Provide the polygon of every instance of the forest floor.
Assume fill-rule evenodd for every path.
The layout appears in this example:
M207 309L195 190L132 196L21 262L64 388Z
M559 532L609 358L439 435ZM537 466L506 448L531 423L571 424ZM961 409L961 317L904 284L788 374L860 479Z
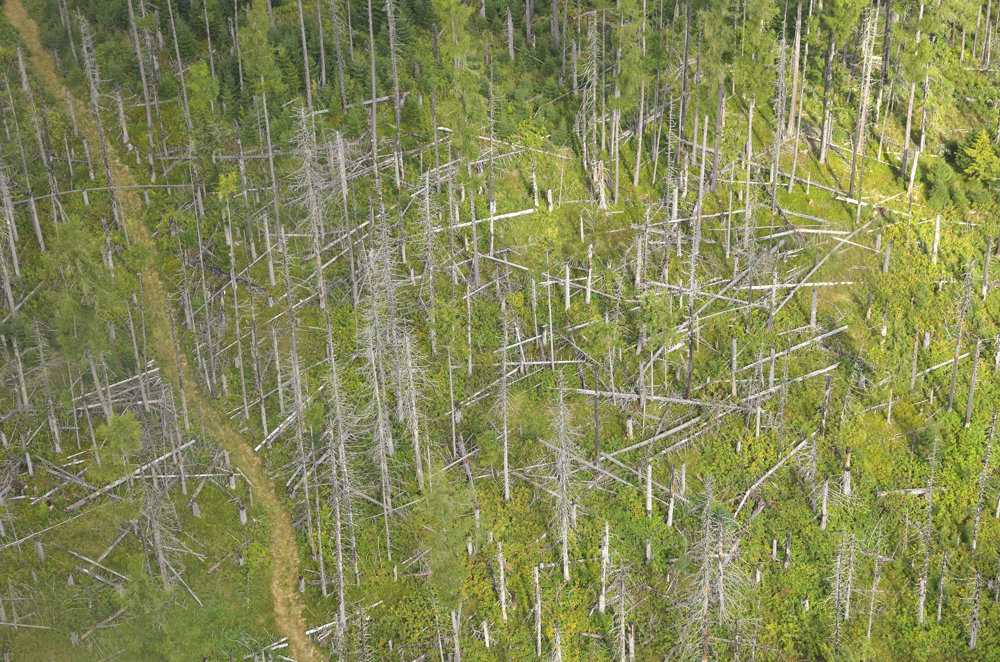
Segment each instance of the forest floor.
M307 637L302 603L297 592L299 560L296 538L288 511L267 475L261 460L248 443L215 409L210 398L202 390L185 356L180 356L181 374L178 375L168 315L167 291L151 258L140 274L145 306L152 329L152 348L163 372L174 387L179 388L179 376L183 381L188 408L199 415L208 434L228 452L234 465L250 482L254 501L259 506L270 535L269 554L270 582L275 620L281 635L288 638L290 656L303 662L317 657ZM65 103L65 87L57 73L53 57L42 47L37 25L27 12L20 0L5 0L4 11L9 21L20 33L32 57L33 71L52 95ZM155 250L151 233L142 220L143 204L135 187L136 183L128 167L109 149L109 163L116 185L133 187L117 191L127 222L130 241L144 245L152 256ZM75 114L81 130L93 146L99 142L97 125L88 109L74 97Z

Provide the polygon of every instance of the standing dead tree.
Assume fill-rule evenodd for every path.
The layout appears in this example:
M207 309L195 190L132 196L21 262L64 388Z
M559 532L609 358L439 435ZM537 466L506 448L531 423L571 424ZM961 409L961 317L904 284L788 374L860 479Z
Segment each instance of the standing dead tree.
M852 157L849 196L854 197L856 192L860 187L856 182L858 174L858 162L859 154L863 155L867 128L867 121L870 102L870 94L873 65L873 53L879 9L877 5L875 11L868 10L863 21L861 40L861 56L860 93L858 97L858 107ZM860 191L857 196L860 201Z
M976 650L978 643L979 633L982 623L981 616L982 578L981 574L977 572L972 582L972 594L969 600L970 606L967 624L969 631L969 650Z
M716 505L713 480L709 476L704 481L704 491L701 497L698 533L690 551L695 566L693 574L684 590L683 604L687 615L682 633L682 642L691 655L706 660L717 652L713 643L715 631L730 632L743 607L749 581L737 562L740 536L735 520Z
M833 644L835 653L839 653L844 623L850 619L851 611L851 601L854 590L854 581L856 577L855 558L855 544L854 533L842 531L841 538L831 580L831 592L830 599L833 603L834 619L834 627Z
M983 458L983 464L978 483L978 494L974 517L972 537L970 546L972 551L977 550L978 537L988 474L990 462L992 445L996 429L998 414L994 412L992 419L986 447Z
M927 485L925 491L926 500L925 515L923 523L919 529L919 533L923 548L923 565L918 579L917 594L918 599L917 610L917 619L920 624L924 624L926 598L931 556L931 544L933 529L933 507L936 472L937 439L935 439L930 458L930 468Z
M97 127L97 131L102 154L102 159L114 218L117 228L124 232L127 239L127 232L116 195L114 182L112 178L109 158L100 111L99 94L100 76L88 21L82 14L78 14L78 21L85 64L84 71L86 76L90 98L90 109Z
M552 479L556 487L554 493L555 497L556 523L561 554L563 580L568 582L570 578L569 563L569 549L571 532L575 524L574 510L577 496L577 485L574 475L575 471L574 464L580 452L577 446L578 430L573 426L569 409L566 403L563 389L559 388L558 399L552 431L554 439L552 444L556 450L556 456L552 464Z

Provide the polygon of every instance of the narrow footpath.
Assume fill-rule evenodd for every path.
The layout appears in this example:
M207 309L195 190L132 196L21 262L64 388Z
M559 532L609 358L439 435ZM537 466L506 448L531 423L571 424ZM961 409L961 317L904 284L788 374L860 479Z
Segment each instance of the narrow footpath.
M297 592L299 561L296 539L289 514L250 442L237 432L219 413L200 385L186 358L184 354L179 358L189 411L201 413L208 434L230 454L231 461L250 480L256 505L270 532L270 579L274 616L281 635L288 638L290 657L302 662L321 658L307 637L302 603ZM141 272L145 308L152 333L151 348L162 372L174 387L177 396L178 377L167 311L167 292L159 272L149 263ZM33 72L56 98L65 101L65 87L57 73L53 56L42 47L37 25L28 14L20 0L5 0L4 9L7 18L22 36L30 53ZM131 241L145 245L153 255L156 250L149 230L142 221L143 203L135 187L118 190L118 198L123 208ZM97 127L90 111L74 97L74 108L80 129L92 145L98 145ZM108 154L115 186L135 186L135 181L129 169L112 149Z

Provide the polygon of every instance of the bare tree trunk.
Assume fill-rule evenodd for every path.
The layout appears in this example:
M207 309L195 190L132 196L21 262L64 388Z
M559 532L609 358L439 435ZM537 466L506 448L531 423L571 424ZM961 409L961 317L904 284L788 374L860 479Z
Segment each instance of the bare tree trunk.
M537 564L533 568L534 590L535 601L534 612L535 638L535 645L536 657L541 657L542 653L542 629L541 606L541 596L539 580L539 568Z
M980 353L981 345L981 339L977 338L973 358L970 380L969 392L964 424L963 427L967 429L970 427L973 407L976 381L976 375Z
M925 147L927 130L928 113L929 91L929 74L925 74L925 78L923 88L924 93L923 98L920 136L919 147L919 151L921 152L925 151Z
M508 6L506 10L506 18L507 38L508 54L511 61L514 61L515 56L514 45L513 29L512 16L510 6Z
M337 10L336 0L331 0L331 13L333 29L333 33L337 65L339 92L342 110L346 110L346 86L344 72L344 66L339 29L339 20Z
M90 92L91 110L96 124L111 204L116 226L125 233L127 240L127 232L124 221L119 212L119 206L112 177L104 136L103 126L100 116L98 98L98 90L100 82L99 72L90 32L89 22L81 15L79 21L81 32L81 38L85 61L85 71ZM36 222L36 230L42 250L44 250L44 243L41 238L41 234Z
M797 7L795 34L793 45L792 62L792 85L789 103L789 113L786 131L788 135L796 135L796 102L798 93L799 75L799 68L801 44L802 12L802 1L798 0ZM805 66L803 62L803 70Z
M599 613L604 614L606 609L606 592L608 579L609 559L609 524L605 521L604 532L601 547L601 561L600 590L598 604L598 609Z
M393 4L394 0L387 0L386 7L390 45L390 58L393 81L393 94L396 131L394 138L394 173L397 196L401 190L402 167L401 132L401 97L399 89L399 81L397 69L396 47L396 25ZM402 241L402 208L399 206L399 222L400 238ZM401 243L405 252L405 243ZM373 97L373 114L374 110L374 95ZM374 57L374 50L371 55ZM405 263L405 254L403 259Z
M915 94L915 82L911 82L909 97L907 108L905 128L903 139L903 147L901 165L900 169L901 177L905 179L907 172L907 168L909 160L909 156L913 106Z
M146 117L147 136L149 149L148 159L151 181L156 183L156 171L154 163L155 148L153 138L153 125L149 86L146 73L145 57L142 51L136 25L132 0L128 0L129 25L131 38L136 55L138 64Z
M951 413L953 406L961 347L962 338L965 320L969 302L969 291L971 284L969 277L971 274L971 267L967 277L961 307L958 329L956 339L952 373L949 392L947 411Z
M168 302L168 313L175 356L176 366L178 378L178 388L181 400L183 420L184 421L185 433L190 433L190 427L184 387L181 366L181 357L176 332L173 314L170 306Z
M302 57L304 72L306 97L307 107L311 113L313 108L312 91L312 85L306 36L302 0L296 0L298 13L302 51ZM370 56L374 57L374 50ZM319 29L322 30L321 24Z
M827 159L827 150L829 141L829 137L832 132L831 124L832 120L830 107L832 99L831 94L833 71L833 60L835 49L835 36L831 29L830 38L830 42L827 51L824 76L823 108L821 121L819 162L826 163Z
M794 126L792 146L793 151L788 186L788 192L791 193L794 185L798 158L799 150L800 128L800 122L795 121L790 118L790 124ZM794 117L796 114L801 117L804 95L800 93L797 111L793 106L790 111ZM807 67L808 57L808 42L805 46L805 52L802 57L802 66L803 70Z
M974 520L974 524L971 543L971 550L976 551L977 547L979 530L990 460L991 450L993 440L995 434L998 415L995 411L992 418L990 430L987 440L987 445L983 459L983 467L979 479L979 488Z
M971 616L969 624L970 633L969 644L970 650L975 650L977 646L979 629L981 624L979 615L980 609L982 580L981 575L977 572L975 577L974 590L972 601Z
M633 188L638 186L641 168L642 158L642 151L644 132L644 124L645 120L644 116L645 106L645 83L643 80L641 84L638 122L635 132L635 136L637 141L636 156L636 163L633 178Z
M276 228L280 228L280 201L274 164L274 153L270 130L270 123L267 104L267 93L263 90L261 99L264 121L268 163L272 193L272 205L274 213L274 223ZM276 285L273 260L273 247L271 237L269 220L264 218L265 251L267 255L268 274L271 287Z
M318 43L319 57L320 75L317 87L320 91L327 86L327 71L325 45L323 17L322 16L321 0L316 0L316 14L319 45Z
M849 196L854 197L856 189L857 168L859 154L863 154L867 127L867 120L870 98L872 59L872 51L874 44L874 30L878 12L877 6L874 17L869 13L864 22L861 48L862 56L861 90L859 96L859 102L856 120L856 130L854 138Z
M718 180L720 156L720 140L724 128L725 116L725 98L724 81L720 79L717 90L717 104L713 160L710 189L714 194L717 188Z
M504 501L510 501L509 448L508 421L508 380L507 376L508 370L507 349L509 342L508 321L505 316L501 322L503 326L503 339L500 385L500 399L499 406L501 410L501 434L503 446L503 473Z
M681 82L679 119L677 127L678 135L677 139L678 149L676 153L676 160L679 165L682 154L685 150L685 137L686 131L685 127L687 111L688 97L687 91L688 87L688 65L689 59L691 11L689 2L685 2L684 8L685 18L685 24L684 45L681 66ZM695 126L693 134L697 135L697 126Z

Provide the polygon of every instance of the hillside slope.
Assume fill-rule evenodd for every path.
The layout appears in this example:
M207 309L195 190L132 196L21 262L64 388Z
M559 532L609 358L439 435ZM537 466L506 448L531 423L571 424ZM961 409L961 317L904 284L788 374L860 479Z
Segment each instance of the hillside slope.
M48 58L17 1L4 8L33 55L23 85L16 49L0 50L5 75L3 311L2 433L6 596L17 617L0 615L0 644L16 656L47 647L59 658L261 655L342 659L739 659L978 659L996 654L1000 505L994 450L1000 344L992 261L1000 252L996 215L1000 172L994 62L998 8L966 2L687 3L467 4L448 0L378 5L350 0L315 3L31 0ZM109 541L82 543L81 505ZM169 605L158 617L142 600ZM142 633L154 620L163 640Z

